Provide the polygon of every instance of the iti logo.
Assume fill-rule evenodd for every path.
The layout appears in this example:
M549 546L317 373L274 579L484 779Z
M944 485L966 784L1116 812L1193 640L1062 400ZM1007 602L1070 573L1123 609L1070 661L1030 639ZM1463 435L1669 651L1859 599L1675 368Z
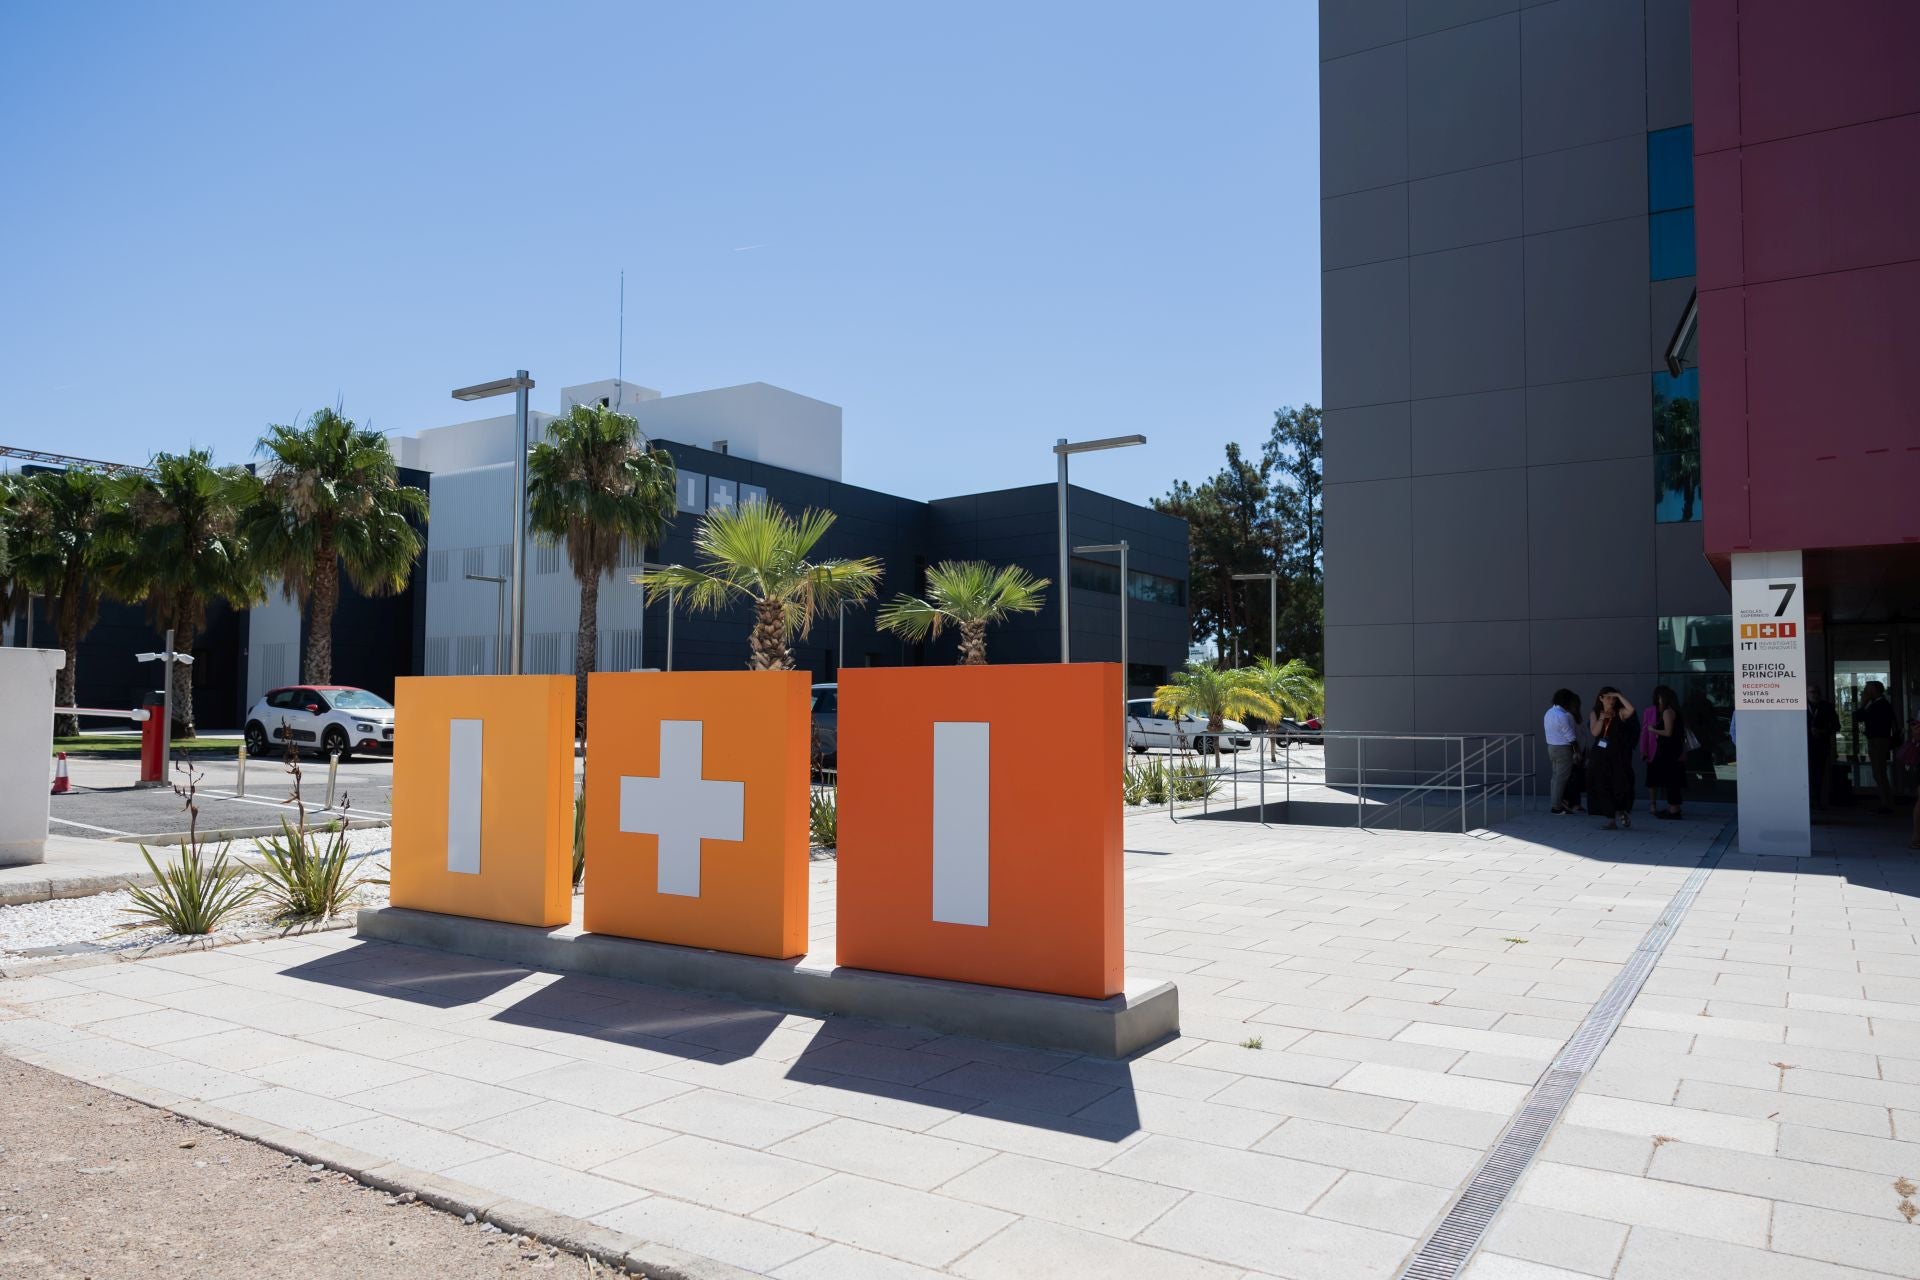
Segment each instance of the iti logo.
M1792 622L1779 622L1775 623L1740 623L1740 638L1745 639L1788 639L1797 637L1797 624Z
M396 721L406 727L395 739L390 901L396 906L547 927L562 926L572 919L570 814L573 789L573 680L565 676L404 677L396 682Z
M586 789L587 877L583 923L591 932L774 957L804 955L807 938L807 816L811 710L808 675L798 672L597 673L589 677L589 744Z
M1115 663L1032 666L877 668L842 671L839 692L839 764L837 960L853 967L1098 998L1122 990L1121 794L1122 688ZM1032 731L1031 707L1046 706L1053 723L1073 726L1071 750L1056 735Z

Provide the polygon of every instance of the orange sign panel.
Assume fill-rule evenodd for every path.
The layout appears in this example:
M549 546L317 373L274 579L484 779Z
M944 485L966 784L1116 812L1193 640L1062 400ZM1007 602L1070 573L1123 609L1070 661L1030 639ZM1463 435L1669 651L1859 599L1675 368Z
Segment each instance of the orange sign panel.
M1122 687L1118 664L848 669L839 683L838 963L853 967L1096 998L1123 990Z
M809 678L804 672L595 673L589 677L589 750L586 789L587 864L584 923L593 932L784 959L805 953L807 944L808 782L811 718Z
M394 906L550 928L570 923L575 687L571 676L411 676L397 680L390 900Z

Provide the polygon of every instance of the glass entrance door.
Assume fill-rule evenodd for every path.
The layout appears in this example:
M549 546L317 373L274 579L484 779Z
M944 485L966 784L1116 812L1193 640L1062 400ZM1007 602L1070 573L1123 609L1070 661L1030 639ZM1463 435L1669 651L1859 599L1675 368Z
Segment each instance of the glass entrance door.
M1829 632L1832 655L1833 704L1840 723L1834 741L1834 760L1843 767L1856 795L1872 795L1875 785L1870 766L1868 746L1857 717L1866 702L1864 688L1874 680L1883 685L1894 705L1899 737L1905 737L1907 720L1920 712L1920 627L1884 624L1836 627ZM1904 790L1895 778L1895 791Z

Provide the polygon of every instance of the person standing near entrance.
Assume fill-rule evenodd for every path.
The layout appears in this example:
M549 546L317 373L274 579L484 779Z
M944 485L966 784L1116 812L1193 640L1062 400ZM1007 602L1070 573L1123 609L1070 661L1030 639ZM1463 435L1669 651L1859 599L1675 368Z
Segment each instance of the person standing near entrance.
M1609 818L1602 829L1630 828L1635 792L1633 757L1638 745L1639 723L1633 706L1618 689L1608 686L1601 688L1591 711L1589 728L1594 740L1588 772L1589 811Z
M1687 729L1677 695L1670 687L1662 685L1654 688L1650 727L1654 738L1654 749L1647 766L1647 786L1657 801L1662 790L1665 794L1665 809L1654 808L1654 817L1673 821L1680 818L1686 771L1685 761Z
M1562 687L1554 695L1543 719L1543 736L1547 746L1552 773L1550 792L1552 814L1567 814L1573 812L1573 806L1567 802L1566 790L1573 771L1577 751L1578 729L1575 715L1579 706L1579 698L1570 690Z
M1891 756L1896 742L1896 714L1882 681L1874 680L1866 683L1862 690L1863 701L1857 716L1862 735L1866 741L1872 774L1878 795L1879 812L1885 813L1893 812L1893 791L1890 773Z

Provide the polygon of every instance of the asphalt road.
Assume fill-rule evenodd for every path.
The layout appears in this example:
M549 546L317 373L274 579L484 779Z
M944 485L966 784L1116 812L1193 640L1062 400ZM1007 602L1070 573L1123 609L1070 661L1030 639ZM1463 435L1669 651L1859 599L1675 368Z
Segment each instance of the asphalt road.
M137 760L76 759L68 761L72 791L50 797L51 828L55 833L113 839L170 837L184 833L189 826L183 798L168 787L139 788ZM291 802L294 781L281 760L252 760L247 766L244 792L240 787L235 760L194 761L199 832L212 838L277 833L282 820L297 820L297 810ZM344 817L382 823L390 820L392 765L389 759L365 758L341 763L335 781L334 807L326 808L328 767L325 761L303 760L300 788L311 821ZM185 781L176 770L174 782Z

